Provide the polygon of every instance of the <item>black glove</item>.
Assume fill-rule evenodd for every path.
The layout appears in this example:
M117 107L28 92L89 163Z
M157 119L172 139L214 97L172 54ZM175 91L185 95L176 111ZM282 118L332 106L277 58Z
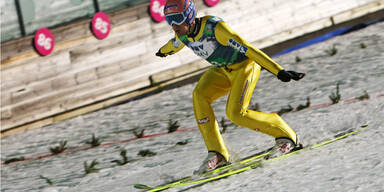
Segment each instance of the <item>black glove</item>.
M301 79L305 76L305 73L301 73L293 71L288 71L282 70L278 72L277 77L280 80L284 82L288 82L292 79L296 81L300 80Z
M166 57L167 55L163 53L160 52L160 49L156 54L156 56L162 57Z

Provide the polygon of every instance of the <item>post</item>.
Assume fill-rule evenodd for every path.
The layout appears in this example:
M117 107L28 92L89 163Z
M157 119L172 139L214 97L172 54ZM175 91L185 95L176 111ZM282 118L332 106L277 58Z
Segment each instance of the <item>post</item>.
M24 23L24 21L22 13L20 4L19 0L15 0L15 4L17 12L19 24L22 37L23 36L27 35L26 34Z
M100 10L100 9L99 5L98 0L93 0L94 4L95 12L99 12Z

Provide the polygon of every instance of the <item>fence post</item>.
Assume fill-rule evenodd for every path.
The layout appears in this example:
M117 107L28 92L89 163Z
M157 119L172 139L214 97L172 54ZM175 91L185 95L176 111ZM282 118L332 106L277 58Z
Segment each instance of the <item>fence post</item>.
M95 11L95 12L99 12L100 10L100 9L99 5L98 0L93 0Z
M19 0L15 0L15 4L17 12L18 19L21 33L22 36L25 36L26 34L25 28L24 24L23 17L21 9Z

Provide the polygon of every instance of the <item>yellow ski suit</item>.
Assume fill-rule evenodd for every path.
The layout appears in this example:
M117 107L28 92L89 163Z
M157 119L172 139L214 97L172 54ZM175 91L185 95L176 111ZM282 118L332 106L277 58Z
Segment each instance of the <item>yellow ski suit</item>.
M228 162L230 159L229 152L220 133L218 124L211 106L212 102L229 93L226 109L226 114L231 121L238 125L267 134L275 138L288 138L296 143L296 134L280 116L274 113L266 113L254 111L247 109L254 89L258 80L261 68L262 67L275 75L284 69L260 50L254 47L229 28L227 24L218 17L210 16L200 18L201 23L198 34L193 38L186 36L178 37L175 33L175 37L160 49L161 54L170 55L175 53L182 49L185 45L192 49L196 54L209 62L214 66L204 73L193 92L193 100L195 117L208 151L212 151L220 153Z

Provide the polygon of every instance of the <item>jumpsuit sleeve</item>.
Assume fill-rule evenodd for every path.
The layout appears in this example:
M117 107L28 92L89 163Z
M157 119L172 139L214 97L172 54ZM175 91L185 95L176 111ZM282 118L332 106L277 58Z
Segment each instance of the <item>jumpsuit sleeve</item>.
M176 35L175 37L168 41L165 45L160 48L160 52L167 55L171 55L178 52L179 51L185 46L177 37Z
M215 35L218 41L225 46L229 46L233 47L243 53L250 59L253 60L273 74L276 75L279 71L283 70L283 67L282 67L277 63L270 58L270 57L260 50L256 48L231 29L224 21L220 21L217 25L215 29Z

